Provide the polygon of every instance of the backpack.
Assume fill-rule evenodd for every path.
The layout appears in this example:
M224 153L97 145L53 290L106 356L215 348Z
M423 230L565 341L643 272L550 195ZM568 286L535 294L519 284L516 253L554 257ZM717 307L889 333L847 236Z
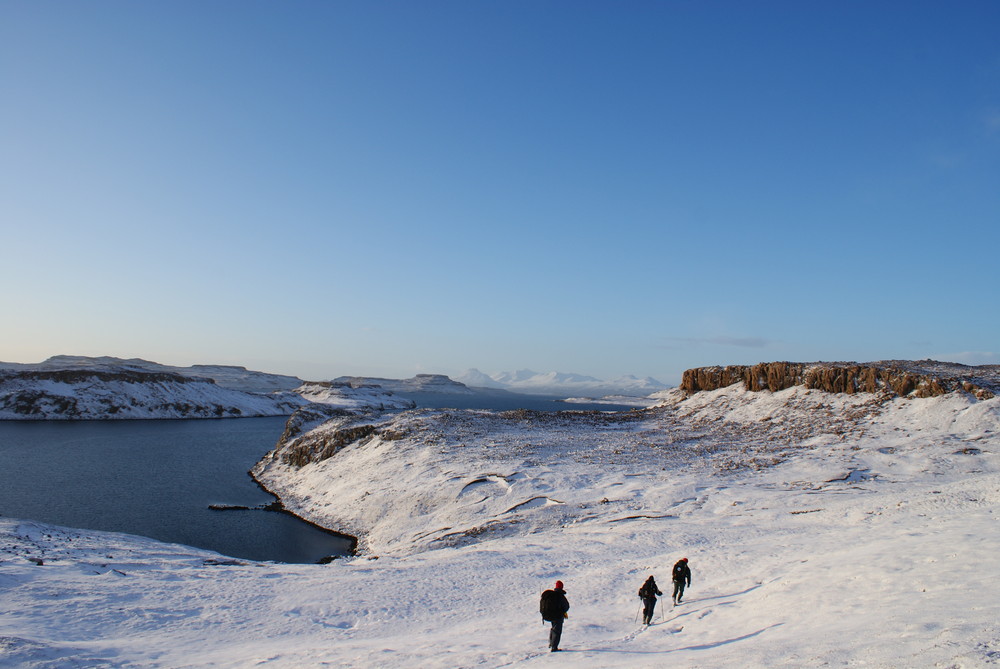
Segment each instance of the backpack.
M542 619L546 621L552 621L557 619L562 615L562 611L558 609L557 602L557 595L552 589L544 591L541 595L539 608Z
M683 581L685 578L685 569L686 565L680 562L674 565L673 571L673 575L672 577L674 581Z

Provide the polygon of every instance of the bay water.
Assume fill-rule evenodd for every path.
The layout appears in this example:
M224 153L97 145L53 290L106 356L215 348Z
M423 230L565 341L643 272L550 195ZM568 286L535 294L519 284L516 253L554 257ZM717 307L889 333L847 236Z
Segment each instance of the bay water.
M254 463L275 446L287 421L286 417L208 420L36 421L0 421L0 515L77 528L130 533L212 550L231 557L308 564L326 557L349 555L352 540L328 533L290 515L257 509L216 511L209 505L262 506L276 499L259 487L247 473Z

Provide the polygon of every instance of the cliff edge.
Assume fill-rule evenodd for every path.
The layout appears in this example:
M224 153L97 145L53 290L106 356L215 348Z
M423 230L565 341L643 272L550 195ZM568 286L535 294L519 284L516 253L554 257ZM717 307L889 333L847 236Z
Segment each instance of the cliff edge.
M689 369L684 372L679 389L689 394L701 391L714 390L740 383L749 391L769 390L773 392L799 386L834 393L885 393L902 397L931 397L957 391L967 392L979 399L990 399L1000 392L1000 365L971 366L929 360L921 361L894 361L862 362L817 362L813 363L769 362L749 366L745 365L714 366Z

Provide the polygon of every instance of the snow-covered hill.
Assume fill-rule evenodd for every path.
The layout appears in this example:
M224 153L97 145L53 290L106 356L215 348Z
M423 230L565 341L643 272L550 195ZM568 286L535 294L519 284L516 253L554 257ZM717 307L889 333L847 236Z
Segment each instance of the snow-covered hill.
M301 397L310 402L357 412L370 410L377 411L412 409L416 406L413 401L395 395L378 386L360 385L351 385L347 383L333 382L314 382L304 384L295 390Z
M414 404L380 388L354 387L344 384L305 383L296 378L251 371L241 367L199 365L178 369L139 359L93 358L58 356L36 365L0 363L0 420L74 420L207 418L289 415L310 402L353 410L379 410L412 408Z
M455 379L469 387L502 389L519 393L568 397L584 395L592 398L615 395L644 397L668 387L650 377L638 378L632 375L627 375L609 380L603 380L588 376L569 373L554 372L540 373L529 370L521 370L488 375L476 369L470 369Z
M106 356L97 357L58 355L39 363L12 363L0 362L0 371L61 371L146 372L175 374L195 379L210 380L220 387L247 392L264 393L293 390L303 384L303 380L293 376L281 375L249 370L240 366L212 365L195 365L187 367L171 366L136 358L124 359Z
M0 665L21 667L106 666L180 667L498 667L571 666L576 669L630 667L984 667L1000 665L1000 531L1000 397L982 399L961 390L922 400L870 393L838 394L798 387L757 393L737 385L691 394L671 390L658 408L620 413L562 413L417 410L394 414L337 415L322 424L303 422L254 471L303 517L360 535L362 554L326 565L286 565L227 560L223 556L128 536L77 531L0 518ZM638 625L636 590L651 573L667 591L669 567L680 557L690 558L693 583L682 605L659 604L653 626ZM563 636L564 653L549 655L537 608L538 594L557 579L565 582L571 607Z
M169 418L213 418L288 415L307 402L294 392L250 393L219 386L208 380L201 380L165 372L127 371L99 371L81 369L70 371L0 371L0 419L9 420L155 419Z
M434 393L458 395L466 395L474 392L465 385L451 379L445 375L435 374L419 374L407 379L394 379L375 377L344 376L334 379L334 383L355 387L376 386L390 392L403 394L410 393Z

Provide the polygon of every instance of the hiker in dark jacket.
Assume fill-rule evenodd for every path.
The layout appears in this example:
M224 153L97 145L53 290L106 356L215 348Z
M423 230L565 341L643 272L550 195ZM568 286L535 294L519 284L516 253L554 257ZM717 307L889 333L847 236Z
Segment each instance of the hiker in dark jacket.
M558 580L552 590L547 590L542 593L540 608L543 620L551 623L551 628L549 636L549 645L551 653L559 651L563 622L568 617L567 613L570 607L561 580Z
M681 602L684 593L685 583L689 588L691 581L691 573L688 564L688 558L681 558L673 567L672 573L673 587L673 601L675 605Z
M657 600L657 596L663 594L657 587L654 577L651 574L638 591L638 595L642 600L644 606L643 615L643 625L651 625L654 611Z

